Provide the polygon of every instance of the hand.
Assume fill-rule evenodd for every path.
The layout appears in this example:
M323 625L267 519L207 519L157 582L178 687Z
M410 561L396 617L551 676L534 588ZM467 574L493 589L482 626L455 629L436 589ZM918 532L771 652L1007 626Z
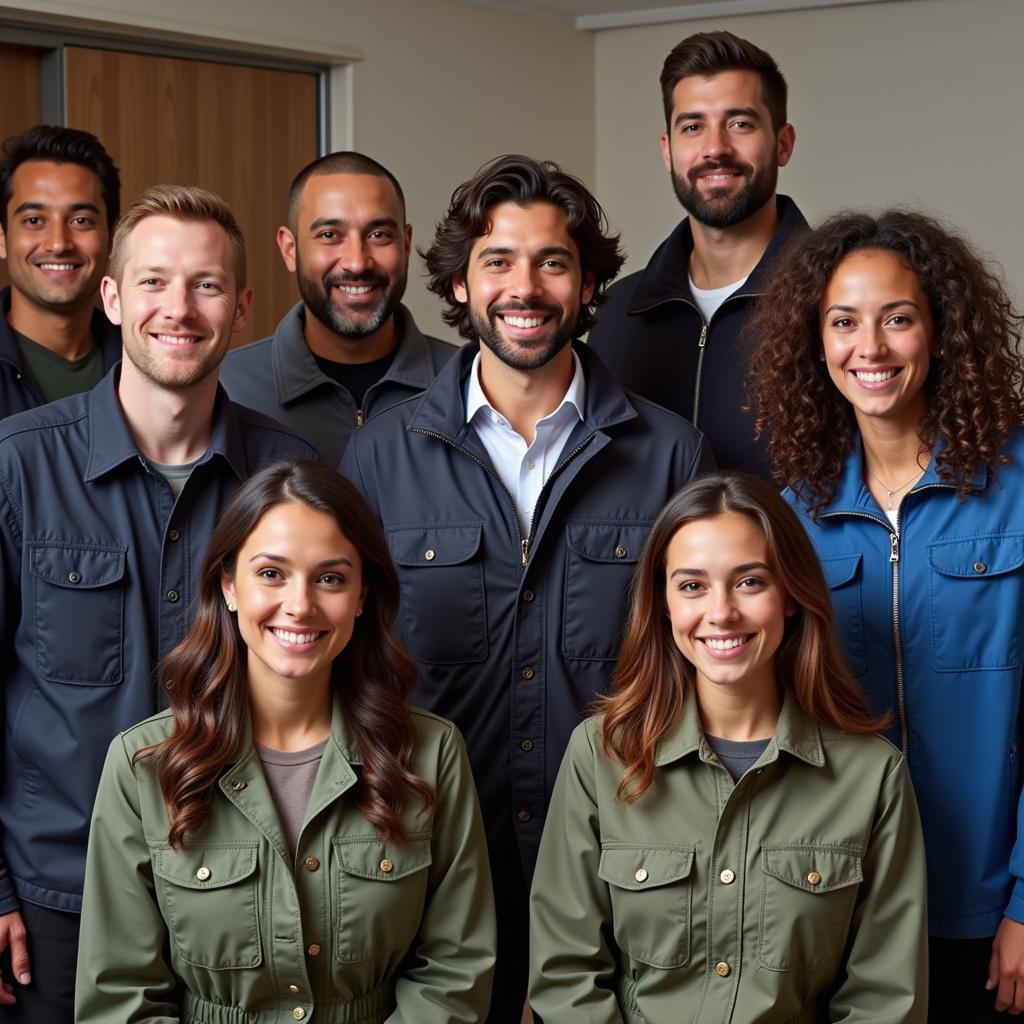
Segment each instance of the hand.
M27 985L31 982L30 964L26 943L26 931L20 913L15 911L0 916L0 954L9 948L14 976L21 985ZM0 1006L14 1004L16 1000L12 984L4 980L0 985Z
M993 948L986 987L990 990L997 989L995 1007L997 1011L1008 1010L1012 1016L1024 1012L1024 925L1004 916L993 941Z

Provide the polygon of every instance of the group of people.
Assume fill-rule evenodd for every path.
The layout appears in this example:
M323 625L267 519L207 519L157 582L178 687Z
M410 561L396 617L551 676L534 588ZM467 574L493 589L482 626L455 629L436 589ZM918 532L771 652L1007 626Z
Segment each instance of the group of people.
M422 258L460 347L420 333L403 301L413 244L400 182L375 159L350 151L323 156L296 175L276 243L302 297L269 338L227 352L250 310L243 237L225 202L197 186L153 186L120 215L118 170L96 137L42 125L7 141L0 167L0 247L12 284L0 297L0 564L4 737L0 783L0 1017L66 1024L438 1021L647 1022L973 1024L1024 1011L1024 848L1018 848L1020 698L1024 664L1024 451L1020 322L999 279L967 243L919 212L841 213L813 230L775 185L795 146L784 79L771 55L728 32L687 37L663 64L664 164L687 215L641 271L613 284L624 256L588 188L553 163L513 154L492 160L456 190Z

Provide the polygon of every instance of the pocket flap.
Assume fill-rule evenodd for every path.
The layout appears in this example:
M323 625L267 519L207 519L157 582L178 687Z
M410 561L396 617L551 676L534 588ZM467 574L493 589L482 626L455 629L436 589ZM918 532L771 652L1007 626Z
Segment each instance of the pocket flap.
M605 881L620 888L636 891L654 888L672 883L689 876L692 869L694 854L694 846L631 846L627 847L602 847L598 875Z
M408 838L405 842L394 844L381 842L375 838L363 839L333 838L332 845L346 874L368 879L388 882L397 880L429 866L432 862L430 837Z
M651 522L625 524L604 522L577 522L567 524L567 541L570 548L582 557L592 562L628 564L637 562L650 528Z
M472 559L481 547L482 525L478 523L469 525L422 526L388 530L388 541L392 556L398 565L413 567L435 567L456 565Z
M959 540L935 542L928 545L928 558L931 568L943 575L964 578L981 578L1017 570L1024 564L1024 534L1000 534Z
M819 558L827 585L831 589L837 588L851 581L857 574L862 557L860 553Z
M177 850L169 847L155 848L151 850L154 873L177 886L198 890L215 889L234 884L251 875L257 867L257 843L243 845L215 846Z
M762 844L763 872L787 884L811 893L821 893L860 883L863 879L860 852L837 847L809 845L780 845Z
M90 545L30 542L30 566L32 574L51 584L72 589L88 589L106 586L121 580L124 575L126 548L119 548Z

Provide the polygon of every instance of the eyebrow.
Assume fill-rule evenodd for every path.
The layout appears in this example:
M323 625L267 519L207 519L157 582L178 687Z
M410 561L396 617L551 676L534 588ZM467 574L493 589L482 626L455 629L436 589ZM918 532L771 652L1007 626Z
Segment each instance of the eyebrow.
M272 561L280 564L289 565L293 564L292 560L284 556L275 554L270 552L259 552L249 559L249 563L262 559ZM348 558L342 557L325 560L317 564L316 569L338 566L346 566L350 568L354 568L353 563Z
M35 201L27 201L20 204L14 211L14 215L31 210L38 210L42 211L52 208L47 204ZM71 204L68 208L69 212L89 211L99 215L101 211L96 205L90 202L79 202Z
M190 273L189 278L194 279L214 277L224 280L228 279L228 268L217 266L210 266ZM133 272L132 276L140 274L155 274L166 275L175 273L170 268L159 265L140 266Z
M735 108L728 108L724 113L725 118L741 116L760 121L762 118L761 114L754 108L748 108L739 107ZM703 121L707 119L707 114L701 111L681 111L673 120L674 126L684 121Z
M313 221L309 227L310 232L325 227L342 228L348 226L349 222L341 218L321 217ZM399 228L398 222L394 217L377 217L368 222L363 229L368 230L383 227Z
M545 246L533 253L536 258L545 258L553 256L560 256L571 260L575 258L572 250L564 246ZM511 247L495 246L488 246L481 250L475 258L479 261L494 256L506 256L515 254L517 250Z
M906 306L910 306L916 309L920 309L919 305L911 299L898 299L886 303L879 307L881 312L886 312L899 307ZM838 304L834 304L825 310L826 315L834 311L841 312L858 312L858 307Z
M768 565L762 562L754 561L755 562L744 563L733 567L729 574L733 575L740 575L755 570L771 571ZM705 570L696 568L680 567L672 571L669 577L671 579L678 575L695 576L705 578L709 575Z

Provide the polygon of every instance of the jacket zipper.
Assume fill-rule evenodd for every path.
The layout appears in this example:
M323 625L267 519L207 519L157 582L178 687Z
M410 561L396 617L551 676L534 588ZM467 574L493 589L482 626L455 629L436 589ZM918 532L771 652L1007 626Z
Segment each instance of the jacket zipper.
M358 428L362 426L364 422L364 411L362 407L358 407L356 411L356 427Z

